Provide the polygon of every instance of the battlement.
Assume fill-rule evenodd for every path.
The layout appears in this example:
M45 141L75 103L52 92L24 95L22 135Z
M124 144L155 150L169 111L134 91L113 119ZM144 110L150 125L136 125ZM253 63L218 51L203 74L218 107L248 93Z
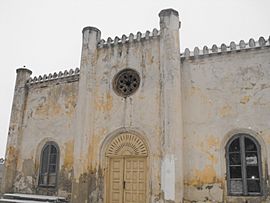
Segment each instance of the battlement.
M143 41L159 37L160 35L160 31L155 28L152 32L148 31L148 30L144 33L139 32L135 35L131 32L128 37L126 35L122 35L121 39L117 36L113 39L109 37L106 41L102 39L98 42L97 47L100 48L104 48L109 47L126 44L129 43L134 43ZM57 82L55 83L61 82L70 81L68 82L79 80L80 71L79 67L74 70L73 69L57 72L51 73L47 75L47 74L31 77L27 82L28 86L50 82Z
M100 40L97 45L98 48L104 48L113 46L122 45L128 43L134 43L151 39L156 38L160 36L160 31L155 28L154 28L152 32L151 32L147 30L145 33L137 32L137 34L130 33L128 37L126 35L122 35L122 37L121 38L117 36L114 39L114 40L110 37L108 37L106 41L103 39Z
M51 73L47 75L47 74L42 75L38 76L31 77L27 82L28 85L32 85L37 84L50 82L54 81L58 82L65 81L74 81L79 80L80 69L78 68L74 69L76 70L71 69L68 71L69 70L62 71L64 72L60 71L58 73L54 72L53 74Z
M203 57L216 54L229 53L244 51L249 50L261 48L270 46L270 36L268 40L267 39L266 41L264 37L260 37L258 41L256 41L252 38L247 42L246 42L243 40L240 41L239 44L236 44L236 43L232 41L229 46L223 43L222 43L220 47L219 47L215 44L210 48L209 48L206 46L203 47L203 49L199 49L198 47L195 47L193 51L190 51L187 47L184 52L180 54L182 59L190 59L194 58Z
M238 45L232 41L229 46L223 43L219 47L215 44L210 48L204 46L202 50L197 47L196 46L192 52L187 47L184 52L180 54L182 60L189 59L194 59L208 56L218 54L227 53L231 53L250 50L263 48L266 47L270 47L270 36L267 41L264 37L260 37L257 42L252 38L247 42L241 40ZM128 43L134 43L159 37L161 32L154 28L152 32L148 31L144 33L139 32L135 35L131 33L128 38L126 35L122 35L121 40L117 35L113 40L109 37L106 41L102 39L98 43L98 48L104 48L123 44ZM44 83L52 81L59 82L69 81L70 82L79 80L80 71L79 67L73 70L73 69L51 73L38 76L31 77L27 82L28 85L32 85L37 84Z

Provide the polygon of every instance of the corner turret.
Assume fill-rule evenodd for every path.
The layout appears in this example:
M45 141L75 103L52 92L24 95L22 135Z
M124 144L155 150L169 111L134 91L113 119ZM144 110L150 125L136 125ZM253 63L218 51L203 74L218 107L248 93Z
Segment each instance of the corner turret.
M182 202L183 198L183 192L184 188L183 181L183 131L182 108L181 87L181 70L180 56L179 31L180 25L178 12L172 9L166 9L159 12L160 22L160 65L162 80L162 102L161 107L164 120L162 124L163 132L163 141L164 139L163 148L164 147L161 170L161 188L164 195L164 201Z
M14 180L16 176L17 164L17 160L20 146L19 146L21 138L22 131L22 127L25 104L27 96L27 90L26 83L30 78L32 71L24 67L16 70L17 75L16 79L15 88L12 107L10 121L6 151L5 162L2 190L3 193L9 192L13 192L13 186Z

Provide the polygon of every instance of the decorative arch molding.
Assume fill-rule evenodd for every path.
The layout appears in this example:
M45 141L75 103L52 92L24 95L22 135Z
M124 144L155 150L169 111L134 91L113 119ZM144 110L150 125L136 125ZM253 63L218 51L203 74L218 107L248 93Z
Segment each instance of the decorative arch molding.
M126 132L127 133L122 133L114 138L110 143L106 150L105 155L108 156L127 156L131 155L138 156L146 156L148 155L148 151L145 145L145 144L141 138L133 134Z
M56 143L58 147L59 151L59 157L60 155L60 147L61 149L60 143L56 142L58 141L52 137L48 137L44 138L38 142L35 152L35 162L39 163L40 159L40 156L43 148L46 143L51 142Z
M148 156L151 154L151 143L149 143L146 135L144 132L137 128L126 128L122 127L124 128L119 128L113 131L107 135L103 141L100 146L99 158L101 166L101 168L106 168L106 157L108 157L106 154L107 150L114 139L123 134L130 134L140 139L144 144L144 146L147 152L148 159L150 160L152 158Z
M225 155L226 147L226 146L231 139L238 134L245 134L249 135L255 139L260 146L261 150L261 154L262 158L266 159L268 154L267 148L264 139L255 131L250 129L242 128L236 128L238 129L234 129L226 133L224 138L221 143L222 155Z

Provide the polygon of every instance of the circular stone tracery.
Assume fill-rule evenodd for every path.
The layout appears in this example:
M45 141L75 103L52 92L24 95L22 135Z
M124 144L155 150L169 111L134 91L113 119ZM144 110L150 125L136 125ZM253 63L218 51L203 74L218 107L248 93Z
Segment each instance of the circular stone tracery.
M121 71L115 76L113 84L114 88L114 89L117 94L121 96L126 97L134 93L138 88L140 84L140 79L139 75L135 70L129 69L125 69Z

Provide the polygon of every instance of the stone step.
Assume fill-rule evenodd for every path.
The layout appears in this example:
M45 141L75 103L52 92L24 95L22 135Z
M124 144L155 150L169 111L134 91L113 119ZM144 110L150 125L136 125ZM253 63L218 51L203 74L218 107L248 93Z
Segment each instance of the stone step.
M45 203L51 203L47 201L39 201L27 200L23 200L9 199L0 199L0 203L42 203L40 202Z
M52 196L39 195L27 194L11 193L8 193L4 194L2 199L0 199L0 202L13 202L24 203L22 202L31 203L35 203L39 202L48 203L52 202L53 203L63 203L67 202L65 198L64 197Z

